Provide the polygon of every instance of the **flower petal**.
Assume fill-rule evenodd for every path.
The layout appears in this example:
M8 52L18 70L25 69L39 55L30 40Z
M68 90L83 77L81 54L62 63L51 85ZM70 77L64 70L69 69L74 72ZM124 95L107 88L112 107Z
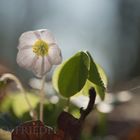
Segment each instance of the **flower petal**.
M57 45L54 45L50 47L49 50L48 54L49 56L49 60L51 63L56 65L61 63L62 61L61 51Z
M45 43L51 44L56 43L55 37L53 35L48 29L40 29L42 30L38 30L37 33L40 34L41 39L45 41L47 42Z
M46 57L39 57L35 60L37 61L33 64L35 65L32 65L32 70L37 77L41 77L47 73L48 72L49 72L52 66L48 60L48 58Z
M32 49L25 49L23 50L19 50L18 54L17 55L17 61L18 65L28 70L31 70L31 66L34 60L35 55L32 51Z
M38 39L35 33L33 32L35 31L29 31L24 33L20 36L19 41L18 49L22 48L26 46L32 46L35 42L35 41L39 40Z
M33 71L36 76L41 77L47 73L51 69L52 65L53 64L60 64L62 60L61 52L52 33L49 30L45 29L40 29L42 30L29 31L24 33L20 36L19 41L18 49L19 51L17 55L17 62L20 66L25 68L25 69ZM47 57L44 55L43 57L39 55L38 57L35 53L34 53L32 48L34 44L35 44L37 40L42 40L46 42L49 48Z

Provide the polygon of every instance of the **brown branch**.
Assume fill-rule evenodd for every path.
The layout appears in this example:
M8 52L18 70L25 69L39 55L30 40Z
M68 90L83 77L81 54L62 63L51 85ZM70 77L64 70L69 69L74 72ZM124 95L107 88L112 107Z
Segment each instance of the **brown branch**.
M86 120L85 119L92 110L95 102L96 94L94 87L93 89L92 87L89 91L89 102L87 107L84 111L82 107L80 110L81 114L81 116L79 120L82 121Z
M95 92L94 88L91 88L89 91L89 102L87 108L85 110L81 109L80 108L81 115L79 119L78 119L74 117L70 114L68 112L64 112L64 111L59 115L57 123L58 123L58 126L59 130L65 131L64 132L64 140L79 140L82 128L83 123L88 114L92 111L95 101L96 96L96 92Z

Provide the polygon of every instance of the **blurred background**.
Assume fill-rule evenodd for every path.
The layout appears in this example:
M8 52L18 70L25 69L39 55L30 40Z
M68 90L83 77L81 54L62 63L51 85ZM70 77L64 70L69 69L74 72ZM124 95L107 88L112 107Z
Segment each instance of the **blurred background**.
M108 77L109 84L108 87L108 93L104 102L97 103L97 109L99 113L92 113L87 120L84 131L88 135L86 139L97 139L117 140L128 136L128 132L133 132L137 140L140 140L137 136L137 131L139 131L140 115L140 109L139 111L140 101L139 89L140 81L140 64L139 66L140 58L140 0L134 0L78 0L74 1L70 0L26 0L18 1L20 0L0 0L0 74L7 72L11 72L17 75L22 81L26 87L34 85L32 82L39 82L33 78L33 74L19 67L16 62L18 39L21 34L26 31L45 28L51 30L54 34L62 51L63 59L65 60L79 50L87 50L91 52L95 61L103 67ZM4 123L3 119L7 118L7 113L11 108L10 104L7 110L1 109L2 119L1 123ZM4 87L1 91L1 101L2 103L4 97L2 96L6 89L9 91L9 87ZM14 84L9 81L10 91L15 91ZM13 120L18 116L12 118L8 116L10 120L16 126L19 122ZM23 115L20 119L25 121L27 118ZM128 140L135 140L133 137ZM26 82L30 80L30 85Z

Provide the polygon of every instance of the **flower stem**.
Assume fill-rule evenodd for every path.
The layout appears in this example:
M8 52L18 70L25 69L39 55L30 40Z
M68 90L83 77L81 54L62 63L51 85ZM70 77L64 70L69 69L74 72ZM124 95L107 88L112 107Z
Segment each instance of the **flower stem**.
M67 99L67 104L65 109L64 110L69 113L70 111L70 98Z
M43 75L42 82L40 92L40 121L42 121L43 123L44 117L43 119L44 111L44 100L45 94L44 90L45 84L46 74L44 77Z
M37 114L33 108L27 96L27 94L25 90L22 85L22 84L18 78L14 75L10 73L6 73L2 75L0 79L2 81L7 80L5 79L10 79L14 81L16 84L18 88L21 92L21 94L22 92L24 96L29 108L30 112L30 114L33 120L37 120Z

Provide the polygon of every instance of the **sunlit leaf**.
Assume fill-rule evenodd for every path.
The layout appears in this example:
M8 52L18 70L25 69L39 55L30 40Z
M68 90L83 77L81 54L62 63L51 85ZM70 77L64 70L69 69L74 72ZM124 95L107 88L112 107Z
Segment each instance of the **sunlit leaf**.
M97 93L97 95L98 93L100 97L103 101L105 94L106 86L105 84L107 83L107 79L105 73L101 67L95 63L92 57L88 51L87 53L90 58L90 64L89 75L88 79L93 85Z
M78 52L78 53L59 66L55 71L53 77L53 84L55 88L62 96L66 97L70 97L72 96L81 90L85 84L86 80L88 76L89 62L89 58L86 53L82 52Z
M0 106L0 111L3 112L9 112L9 110L12 110L13 112L16 117L22 117L22 116L24 113L29 112L29 108L24 96L22 93L16 93L12 94L12 93L8 95L2 102ZM27 93L27 96L30 101L32 106L35 107L36 107L39 102L39 98L37 96L30 93Z
M29 111L29 107L25 99L24 95L20 93L21 94L16 94L14 97L12 105L12 108L14 112L17 117L22 117L22 116L24 113ZM29 99L31 104L34 109L39 102L39 98L36 96L32 94L27 94L28 99Z
M94 86L96 86L88 80L87 80L83 88L80 92L81 95L81 93L88 96L89 95L88 92L89 94L89 89Z
M2 101L0 104L0 112L8 112L10 109L12 105L13 100L13 96L9 95L7 95Z
M108 79L106 74L104 70L100 65L96 63L97 68L103 83L105 88L107 88L108 83Z
M76 94L75 97L77 96L81 96L79 95L83 94L87 96L88 96L89 89L92 87L94 87L96 91L99 95L101 99L104 99L105 91L105 90L107 86L107 77L102 67L98 64L94 62L90 54L88 52L90 59L91 57L91 69L89 69L89 77L86 82L84 86L81 91Z
M88 95L88 90L92 87L94 87L97 93L103 101L104 98L107 85L107 78L105 73L101 66L95 63L92 57L89 52L85 51L87 52L80 52L75 55L65 62L58 67L55 71L53 77L53 84L57 92L61 94L62 96L66 97L70 97L80 92Z

